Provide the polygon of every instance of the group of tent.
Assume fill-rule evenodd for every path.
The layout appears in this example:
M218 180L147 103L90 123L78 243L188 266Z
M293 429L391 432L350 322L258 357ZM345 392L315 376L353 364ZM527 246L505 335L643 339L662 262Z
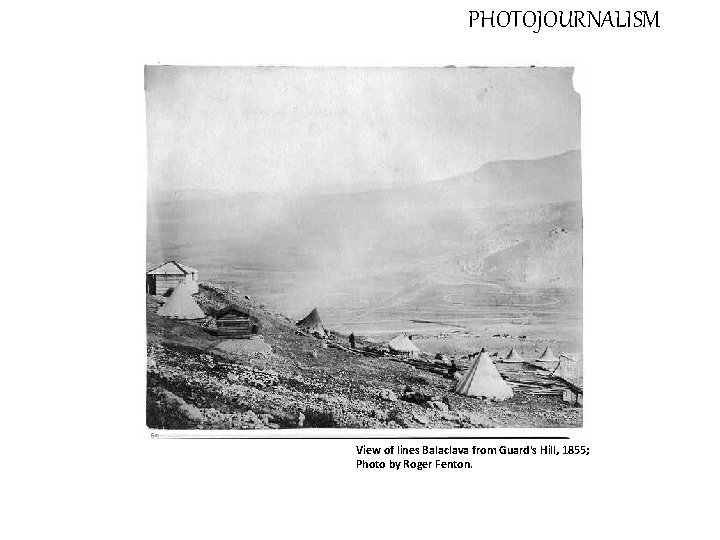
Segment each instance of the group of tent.
M402 357L415 358L419 358L419 350L407 335L401 333L388 343L388 347L392 353ZM297 326L302 330L306 332L323 338L327 337L328 333L323 324L316 307L305 317L297 322Z
M476 355L468 369L455 386L454 392L464 395L501 400L507 399L513 396L512 388L503 378L487 352L483 348L480 353ZM569 367L567 358L563 357L558 358L548 346L535 361L527 362L513 347L505 359L499 361L500 363L515 364L527 363L536 367L540 367L551 372L553 376L567 379L571 371ZM419 358L419 349L406 334L399 334L387 344L391 353L398 356L409 358ZM321 320L316 307L306 317L297 322L297 326L308 333L325 338L328 334Z
M487 352L483 348L473 361L468 369L456 385L454 389L457 393L470 396L502 400L507 399L513 396L513 391L509 384L504 380ZM568 381L572 378L574 371L570 365L570 360L564 356L556 357L550 348L546 347L542 355L535 362L527 362L532 365L548 370L552 376ZM497 363L519 363L526 362L513 347L510 352L507 357Z
M560 360L554 354L550 347L546 347L543 353L534 361L528 361L521 357L521 355L512 346L510 352L506 358L500 361L502 363L529 363L533 364L542 363L556 363Z
M464 395L501 400L513 397L513 392L508 383L504 380L487 352L483 349L476 355L468 369L455 386L455 392ZM157 315L178 319L189 320L205 318L205 314L192 296L188 283L179 283L173 290L168 300L157 311ZM534 362L526 362L513 347L506 358L498 362L511 364L524 362L545 367L554 364L551 375L567 380L572 371L565 357L557 358L548 346L541 356ZM389 350L395 354L411 358L419 358L419 350L407 335L401 333L388 343ZM296 324L302 330L325 338L327 334L316 308Z

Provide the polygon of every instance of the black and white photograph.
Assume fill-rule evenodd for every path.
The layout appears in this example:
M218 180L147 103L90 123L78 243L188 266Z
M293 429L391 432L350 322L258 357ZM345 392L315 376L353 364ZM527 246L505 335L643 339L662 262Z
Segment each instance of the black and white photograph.
M419 68L197 67L168 65L145 67L148 165L146 275L147 371L147 426L154 429L231 430L330 428L577 428L583 425L583 231L579 93L574 90L572 67Z

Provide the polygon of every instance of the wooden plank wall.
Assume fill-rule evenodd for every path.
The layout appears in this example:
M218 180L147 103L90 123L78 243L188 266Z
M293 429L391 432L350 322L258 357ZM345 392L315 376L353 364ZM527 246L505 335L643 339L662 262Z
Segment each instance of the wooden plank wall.
M249 318L245 318L233 317L234 318L222 319L217 319L216 322L218 335L239 338L250 338L252 335L252 326Z
M185 276L174 275L170 275L166 276L162 275L158 275L155 277L156 283L156 294L163 295L185 280Z

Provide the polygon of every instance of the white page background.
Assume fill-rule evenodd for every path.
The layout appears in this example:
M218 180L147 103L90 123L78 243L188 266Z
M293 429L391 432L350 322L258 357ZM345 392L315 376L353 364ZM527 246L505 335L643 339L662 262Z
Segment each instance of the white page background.
M146 538L281 537L375 538L472 536L477 537L705 537L713 499L716 449L710 446L717 408L712 381L717 371L717 185L716 6L708 3L572 2L368 2L350 4L334 2L211 2L41 3L6 6L3 27L3 222L5 249L3 400L6 412L4 480L7 537ZM145 426L145 357L144 296L146 174L143 64L364 66L523 65L575 66L575 87L581 93L584 230L584 324L585 404L583 429L561 431L591 448L591 456L548 459L516 457L473 458L473 470L356 471L355 441L151 440ZM468 28L469 9L602 9L659 9L660 29L492 29ZM560 430L498 430L496 434L550 434Z

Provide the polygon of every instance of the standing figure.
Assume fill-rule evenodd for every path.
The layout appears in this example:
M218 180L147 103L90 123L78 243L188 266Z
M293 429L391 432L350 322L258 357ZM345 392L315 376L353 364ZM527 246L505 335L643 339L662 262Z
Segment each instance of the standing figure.
M447 378L451 379L455 379L456 375L459 370L459 368L454 358L451 358L451 364L448 370Z
M355 349L355 338L354 333L351 333L349 337L349 339L350 345L352 349Z

